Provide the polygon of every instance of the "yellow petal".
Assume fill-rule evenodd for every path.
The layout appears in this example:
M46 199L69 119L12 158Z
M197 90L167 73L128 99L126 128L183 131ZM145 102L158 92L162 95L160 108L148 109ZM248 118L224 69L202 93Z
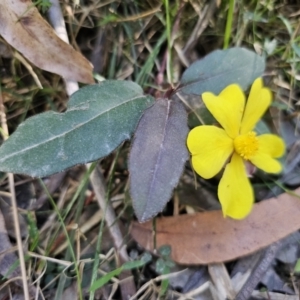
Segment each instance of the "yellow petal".
M257 137L259 144L259 151L266 153L270 155L274 158L278 158L282 156L285 152L285 144L282 138L273 134L264 134Z
M262 78L257 78L252 85L247 103L241 125L241 129L240 133L245 134L250 131L254 128L256 124L263 115L271 103L272 95L271 91L267 88L263 87L263 82Z
M235 219L242 219L246 217L250 212L254 201L253 190L251 186L250 182L247 176L244 163L242 158L238 154L234 153L232 157L231 162L227 164L223 175L220 181L218 189L218 196L221 203L224 216L228 216Z
M271 157L270 154L268 154L258 151L250 160L252 163L254 165L260 169L268 173L280 173L282 170L282 166L279 161Z
M275 135L271 134L264 134L257 137L259 145L258 150L254 156L250 160L255 166L264 171L270 173L278 173L282 171L282 166L278 160L274 159L280 157L284 154L285 150L285 145L283 140L279 137Z
M211 178L217 174L221 169L232 152L233 150L233 140L228 136L224 130L215 126L198 126L191 130L187 138L187 144L188 148L192 155L192 165L195 171L201 176L206 179Z
M208 92L203 93L202 98L205 104L208 109L225 130L228 135L232 138L235 138L239 133L241 121L243 115L245 104L245 97L243 92L239 86L234 84L228 86L217 96L212 93Z

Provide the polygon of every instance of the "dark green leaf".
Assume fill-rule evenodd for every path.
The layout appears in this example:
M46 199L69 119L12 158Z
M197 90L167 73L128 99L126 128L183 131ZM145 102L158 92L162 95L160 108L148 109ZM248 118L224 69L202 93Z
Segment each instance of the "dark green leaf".
M140 260L144 262L146 264L152 261L152 255L148 252L144 252L141 257Z
M258 134L260 135L265 134L269 134L271 133L269 128L266 123L262 120L259 120L255 127L254 131Z
M160 274L164 274L168 273L169 269L169 268L166 264L165 260L161 258L160 258L156 261L155 270L156 272Z
M185 71L182 77L180 85L177 91L184 92L182 93L200 95L204 92L209 91L217 94L230 84L235 83L239 84L243 90L247 89L257 77L259 77L263 74L265 67L265 62L264 58L246 49L237 47L225 50L218 50L214 51L202 59L195 62Z
M159 254L164 257L167 257L171 255L171 252L172 250L170 245L165 245L161 246L158 250Z
M130 153L129 163L130 179L130 188L134 209L139 221L143 222L153 217L162 210L168 201L175 186L177 185L185 163L188 158L188 152L186 146L186 137L188 132L187 121L187 115L184 107L180 102L164 99L158 99L153 106L146 110L141 119L138 126Z
M63 113L48 112L32 117L19 126L15 133L7 140L0 149L0 170L5 172L22 173L40 177L52 174L78 164L90 162L106 156L125 140L129 139L135 128L142 113L153 101L152 97L144 96L141 87L130 81L105 81L98 85L92 85L81 89L71 97L67 111Z

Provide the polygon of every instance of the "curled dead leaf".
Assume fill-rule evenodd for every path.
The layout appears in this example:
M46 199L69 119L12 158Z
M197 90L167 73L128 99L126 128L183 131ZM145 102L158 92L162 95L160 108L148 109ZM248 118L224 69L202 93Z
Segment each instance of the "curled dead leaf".
M189 215L182 215L157 219L156 224L156 247L158 248L164 245L170 245L172 249L171 257L175 261L182 264L206 264L223 262L233 260L242 256L248 255L277 241L296 231L300 228L300 187L292 193L284 193L277 197L255 204L252 212L245 220L235 220L228 218L223 218L222 211L211 211ZM141 245L149 251L153 251L153 239L152 222L141 224L137 222L133 222L131 230L132 237Z
M33 3L29 0L2 0L0 3L0 33L6 41L24 55L27 59L40 68L60 75L66 79L86 83L93 83L92 66L80 53L76 51L68 44L63 41L57 36L52 28L42 17Z

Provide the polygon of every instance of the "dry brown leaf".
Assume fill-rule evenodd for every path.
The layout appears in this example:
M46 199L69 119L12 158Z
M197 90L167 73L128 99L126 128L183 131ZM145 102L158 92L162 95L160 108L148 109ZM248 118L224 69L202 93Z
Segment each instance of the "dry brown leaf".
M27 59L40 68L60 75L66 79L86 83L93 83L92 66L80 53L76 51L68 44L63 41L57 36L52 28L42 17L33 3L29 0L2 0L0 3L0 33L6 41L24 55Z
M296 195L286 193L282 194L276 198L272 198L254 205L254 209L246 219L240 221L228 218L224 218L221 211L211 211L189 215L182 215L178 216L161 218L156 220L156 247L158 248L163 245L170 245L172 249L171 256L174 261L184 264L206 264L223 262L232 260L242 256L248 255L275 242L300 228L300 187L295 192ZM148 250L153 251L153 239L152 222L142 223L133 222L131 232L134 239L141 245Z

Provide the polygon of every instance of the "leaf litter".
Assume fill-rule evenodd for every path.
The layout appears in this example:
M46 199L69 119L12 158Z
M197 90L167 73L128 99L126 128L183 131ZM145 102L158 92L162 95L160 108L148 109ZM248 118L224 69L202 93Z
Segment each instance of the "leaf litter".
M32 1L28 0L24 1L19 0L15 1L7 0L3 0L0 4L0 33L6 41L24 55L27 59L40 68L60 75L66 79L87 83L93 83L92 70L92 65L78 52L59 38L51 27L42 17Z
M209 211L200 213L180 215L175 217L167 217L156 220L156 233L153 239L152 222L141 224L136 222L132 224L131 234L141 245L150 251L155 251L154 244L155 239L157 249L163 245L168 244L172 247L172 259L177 262L183 264L207 264L224 262L233 260L243 256L249 255L283 238L296 231L300 228L300 221L299 217L300 209L300 188L291 193L284 193L277 197L256 204L252 212L248 218L238 221L228 218L222 218L222 211ZM282 221L288 215L288 220Z

